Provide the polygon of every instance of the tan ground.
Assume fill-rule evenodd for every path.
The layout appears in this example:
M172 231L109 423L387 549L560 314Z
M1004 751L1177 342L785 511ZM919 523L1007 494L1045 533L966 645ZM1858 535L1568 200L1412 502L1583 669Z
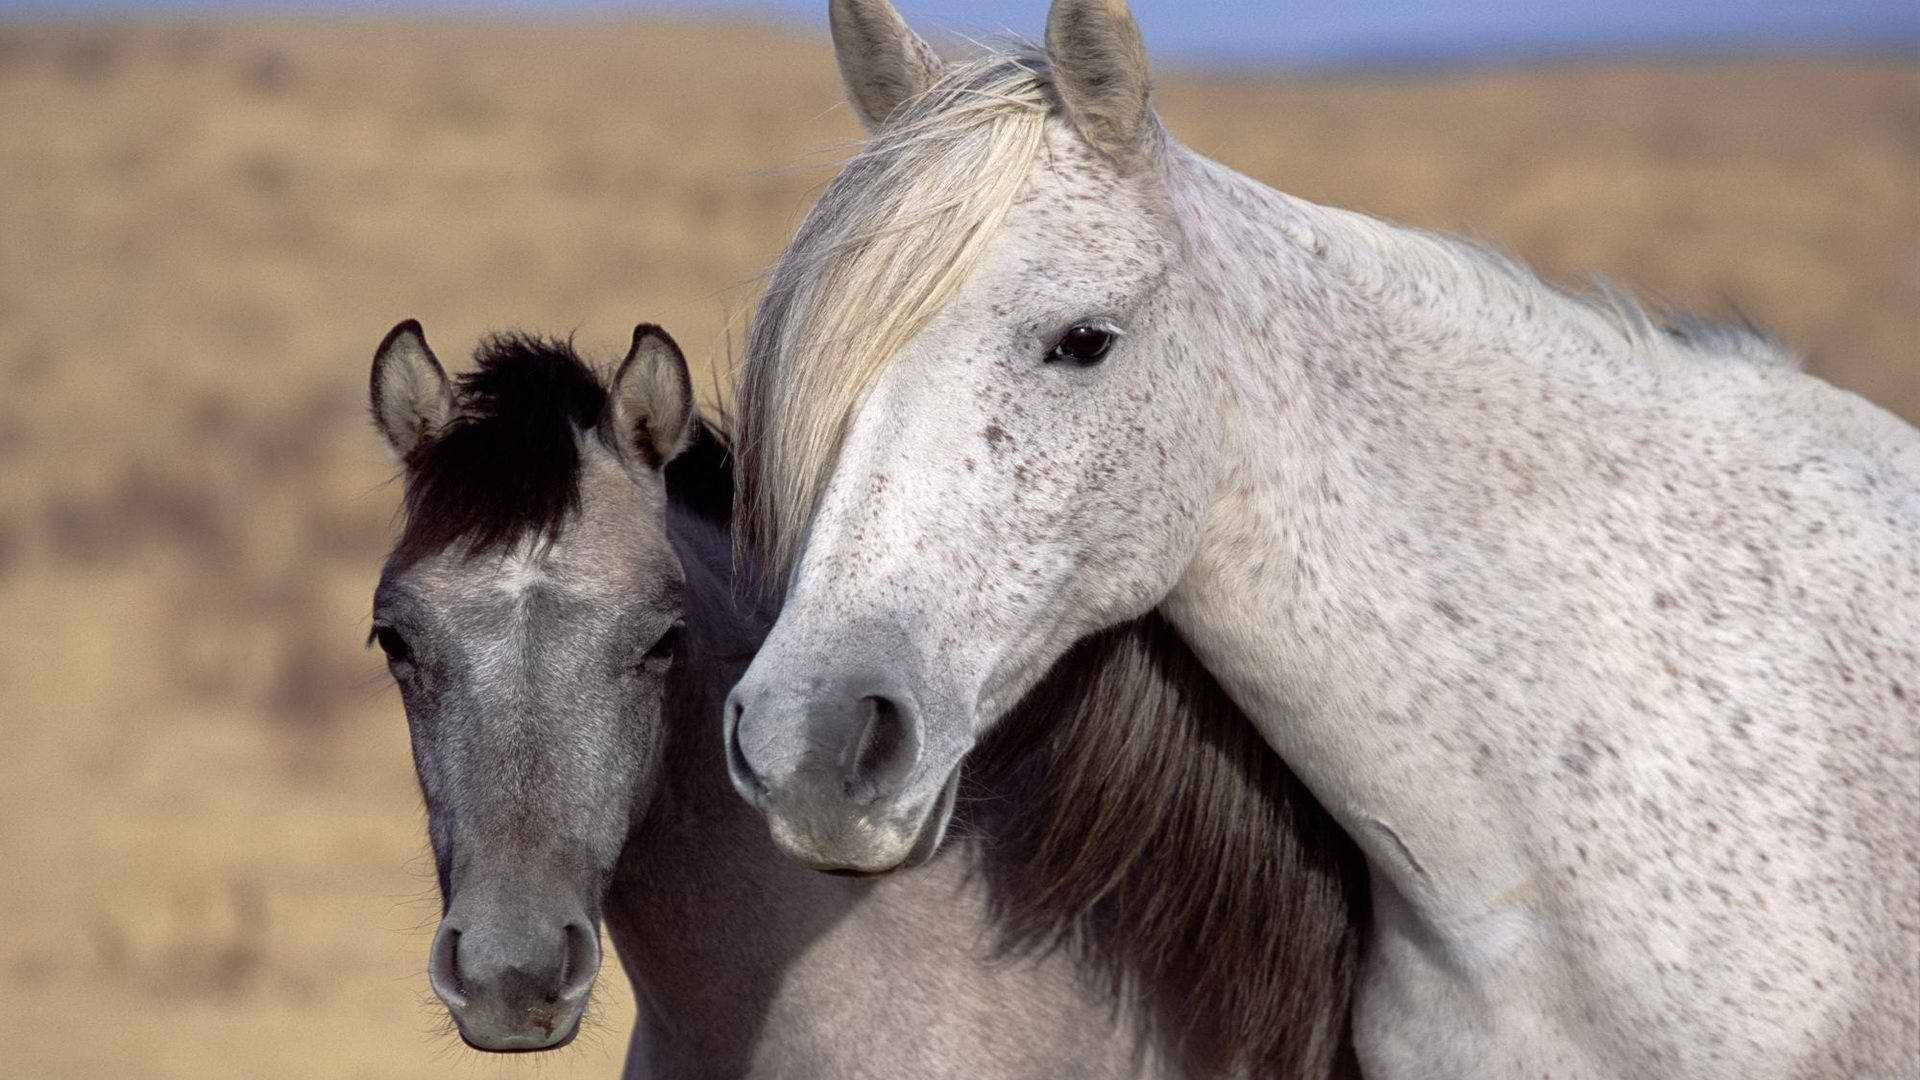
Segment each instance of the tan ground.
M723 25L423 26L305 23L49 29L0 25L0 1017L0 1075L12 1077L220 1077L607 1076L614 1073L630 1007L620 979L603 981L604 1024L594 1045L540 1061L484 1059L449 1044L420 974L435 906L398 703L359 642L396 495L361 409L369 350L397 318L419 315L446 359L459 361L482 329L506 324L565 331L608 358L637 319L661 320L706 357L852 132L823 41ZM1662 300L1719 313L1735 304L1811 355L1818 371L1920 417L1920 68L1894 64L1752 63L1698 67L1602 66L1413 77L1165 82L1165 112L1185 141L1295 193L1496 241L1558 274L1600 272Z

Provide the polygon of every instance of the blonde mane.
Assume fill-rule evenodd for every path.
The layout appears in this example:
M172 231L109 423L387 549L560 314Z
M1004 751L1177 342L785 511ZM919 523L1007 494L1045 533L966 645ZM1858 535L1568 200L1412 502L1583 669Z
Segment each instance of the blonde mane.
M742 565L756 567L763 587L782 589L850 419L895 353L921 330L972 271L1015 200L1040 150L1047 116L1056 103L1046 63L1038 51L991 55L953 66L876 134L825 191L776 265L749 334L738 399L740 475L735 534Z
M901 107L828 186L773 269L751 326L739 385L735 551L747 579L774 593L782 592L852 417L896 353L921 331L971 273L1015 201L1041 150L1047 118L1059 103L1045 54L1030 46L951 65L933 86ZM1683 316L1661 316L1601 282L1591 296L1556 287L1512 259L1467 241L1343 213L1362 246L1386 254L1396 273L1429 273L1478 283L1495 294L1517 294L1529 311L1539 300L1566 301L1566 312L1597 316L1638 352L1653 354L1675 348L1694 353L1736 356L1764 364L1799 367L1799 361L1749 326L1726 327Z

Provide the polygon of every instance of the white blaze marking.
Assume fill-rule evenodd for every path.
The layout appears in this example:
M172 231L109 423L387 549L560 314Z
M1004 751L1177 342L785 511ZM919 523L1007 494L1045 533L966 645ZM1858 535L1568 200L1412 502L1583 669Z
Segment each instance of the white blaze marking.
M546 574L541 560L525 553L515 553L503 557L500 573L494 584L496 588L510 596L517 597L546 580Z

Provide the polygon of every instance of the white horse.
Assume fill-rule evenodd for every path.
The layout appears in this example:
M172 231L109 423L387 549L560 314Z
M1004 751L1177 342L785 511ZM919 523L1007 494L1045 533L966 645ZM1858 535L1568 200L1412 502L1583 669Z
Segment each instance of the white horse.
M834 0L834 29L843 75L873 138L826 192L780 262L751 334L742 393L744 537L786 607L727 710L734 785L766 812L781 848L812 865L882 872L910 860L944 825L958 763L979 737L1079 637L1157 606L1366 853L1375 904L1354 1028L1364 1069L1377 1077L1832 1077L1920 1075L1920 432L1888 413L1810 376L1753 336L1657 322L1629 303L1580 299L1467 244L1288 198L1168 139L1151 108L1145 52L1122 0L1056 0L1043 52L944 65L882 0Z

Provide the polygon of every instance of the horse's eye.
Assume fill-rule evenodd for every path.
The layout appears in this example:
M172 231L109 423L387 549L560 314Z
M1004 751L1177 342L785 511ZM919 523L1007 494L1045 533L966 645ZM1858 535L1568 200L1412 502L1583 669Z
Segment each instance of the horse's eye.
M641 657L641 666L654 666L663 664L671 659L683 633L684 628L682 622L676 621L665 630L660 637Z
M1054 346L1048 358L1051 361L1064 361L1084 366L1098 363L1107 356L1117 336L1113 331L1100 326L1089 324L1079 324L1070 328Z
M371 639L381 647L390 665L398 666L411 665L413 658L412 651L403 636L391 626L381 625L373 627Z

